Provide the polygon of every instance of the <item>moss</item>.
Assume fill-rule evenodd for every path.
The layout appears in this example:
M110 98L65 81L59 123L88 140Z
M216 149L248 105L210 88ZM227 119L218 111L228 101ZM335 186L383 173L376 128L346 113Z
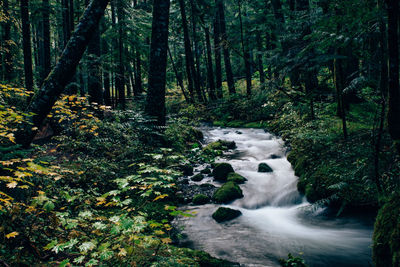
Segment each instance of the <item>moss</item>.
M227 221L232 220L242 215L242 213L238 210L236 210L224 207L220 207L212 214L212 218L218 222L219 223Z
M202 181L204 177L203 174L200 173L195 175L190 179L193 181L197 182Z
M200 205L207 204L210 200L211 199L207 196L203 194L197 194L199 195L195 195L192 202L194 202L192 203L196 205Z
M376 219L374 232L373 239L373 260L375 266L400 266L400 194L397 193L381 208Z
M259 121L255 122L251 122L243 124L243 127L246 128L267 128L267 122Z
M211 151L218 150L225 151L231 149L235 149L236 147L236 146L235 142L231 141L219 140L215 142L213 142L209 144L205 147L204 146L203 151L208 152L206 151Z
M247 180L246 178L241 175L237 173L229 173L227 179L227 181L229 181L233 182L237 184L242 184L246 182Z
M212 176L213 174L215 180L225 182L227 179L229 173L234 172L233 168L232 167L229 163L217 163L212 173Z
M213 126L220 127L225 127L225 122L221 121L214 121L213 124Z
M242 191L238 185L233 182L228 182L223 185L215 192L213 196L213 200L217 203L222 203L226 204L243 197L243 195Z
M258 167L258 172L269 173L269 172L273 172L272 168L267 164L265 163L260 163Z

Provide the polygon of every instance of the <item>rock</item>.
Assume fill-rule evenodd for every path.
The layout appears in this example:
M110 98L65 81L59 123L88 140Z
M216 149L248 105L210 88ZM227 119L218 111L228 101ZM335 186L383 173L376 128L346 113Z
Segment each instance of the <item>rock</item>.
M183 175L188 176L193 175L193 167L189 164L184 164L186 165L181 165L178 167L179 169L183 174Z
M243 133L240 131L235 131L235 133L241 135Z
M269 157L272 159L278 159L282 157L274 154L273 154Z
M202 131L199 130L195 128L191 127L190 130L191 137L192 136L197 140L202 140L204 139L204 135L203 135Z
M243 196L242 190L240 188L236 183L232 182L228 182L223 185L215 192L213 196L213 200L217 203L221 203L226 204L231 202L239 198L242 198Z
M203 174L208 174L206 175L211 174L211 172L212 172L210 168L208 168L201 170L202 175Z
M193 181L198 182L202 181L204 177L203 174L200 173L195 175L190 179Z
M223 153L220 151L224 151L237 148L236 147L236 143L233 141L218 140L218 141L210 143L210 144L203 148L203 152L210 154L219 154Z
M273 172L272 168L267 164L265 163L260 163L258 167L258 172L269 173L269 172Z
M203 194L197 194L199 195L195 195L192 201L194 203L192 204L199 205L207 204L210 200L211 199L207 196Z
M213 174L215 180L225 182L227 179L229 173L234 172L234 171L232 167L229 163L219 163L218 165L217 163L212 173L212 176Z
M373 238L373 258L374 266L400 266L400 194L397 193L380 209L375 222Z
M231 181L237 184L242 184L246 182L247 180L246 178L241 175L237 173L229 173L227 179L227 181Z
M236 210L224 207L220 207L212 214L212 218L218 222L219 223L227 221L232 220L242 215L242 213L238 210Z

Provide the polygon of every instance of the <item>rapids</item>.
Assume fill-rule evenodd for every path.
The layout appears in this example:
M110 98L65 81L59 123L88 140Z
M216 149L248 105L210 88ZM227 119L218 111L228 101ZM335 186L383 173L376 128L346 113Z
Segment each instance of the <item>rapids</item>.
M197 249L201 249L216 257L238 262L243 266L279 266L278 258L287 258L288 253L304 258L309 266L370 266L372 227L371 223L359 218L338 218L325 216L323 208L315 209L297 192L297 183L298 179L295 175L290 163L286 159L286 150L282 140L263 130L256 129L210 128L204 126L203 131L207 142L217 141L219 139L236 142L237 149L221 158L217 162L229 162L233 167L235 171L248 179L246 183L240 186L245 197L225 206L240 210L243 214L238 218L220 225L211 218L212 213L221 205L211 204L200 206L185 206L183 209L197 212L195 218L179 218L176 223L182 229L183 237L181 244ZM258 164L263 162L267 163L273 170L272 173L257 173ZM209 177L201 182L219 185Z

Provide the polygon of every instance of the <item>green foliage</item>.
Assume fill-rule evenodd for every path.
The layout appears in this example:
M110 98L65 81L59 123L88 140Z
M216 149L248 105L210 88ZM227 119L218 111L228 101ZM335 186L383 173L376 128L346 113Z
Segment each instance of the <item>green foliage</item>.
M292 254L288 254L288 258L287 260L283 259L280 259L279 261L282 267L307 267L304 260L302 258L293 256Z

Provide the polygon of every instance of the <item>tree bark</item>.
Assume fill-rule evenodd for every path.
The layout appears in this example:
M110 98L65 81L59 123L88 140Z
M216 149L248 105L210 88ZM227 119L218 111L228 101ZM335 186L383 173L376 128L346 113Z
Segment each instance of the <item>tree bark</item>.
M8 0L3 0L3 10L5 17L6 15L5 21L2 22L3 34L2 39L2 43L4 54L3 62L4 66L4 80L8 82L12 81L14 77L14 65L13 60L14 62L13 51L13 42L11 39L11 19Z
M202 102L202 98L201 93L198 87L199 86L195 84L195 77L196 73L194 63L194 59L189 36L188 25L186 17L186 12L185 7L184 0L179 0L180 9L181 13L182 20L182 24L184 35L185 60L186 64L186 68L188 83L188 88L191 98L194 99L194 88L196 88L196 94L198 101Z
M265 75L264 68L262 50L263 52L263 47L262 43L261 34L260 32L257 32L257 57L257 64L259 73L259 77L261 86L261 88L264 88L265 86Z
M29 14L29 0L20 0L20 5L21 16L22 28L23 50L24 60L25 85L25 86L28 91L33 91L33 71L31 43L30 17Z
M187 103L190 103L190 100L186 93L183 82L182 78L180 77L177 69L175 64L170 50L168 46L168 52L171 63L176 77L178 83L181 89L183 95Z
M50 7L49 0L43 0L42 5L42 17L43 15L42 22L42 40L43 50L41 54L43 58L42 59L43 64L42 69L43 69L42 76L41 75L42 82L46 79L51 70L51 53L50 32Z
M388 120L388 124L389 132L400 154L400 99L399 76L399 44L398 40L399 0L387 0L388 16L388 45L389 67L389 101Z
M88 69L88 87L89 103L96 103L101 105L104 104L103 92L102 85L101 57L100 36L100 31L98 25L94 31L91 41L88 46L87 51L88 56L89 60Z
M217 98L221 99L222 97L223 99L222 82L222 70L221 49L220 28L219 18L219 14L218 9L215 13L214 28L214 54L215 58L216 74L216 88Z
M216 100L217 98L215 92L216 88L215 87L214 77L213 70L212 55L210 38L210 34L209 29L207 25L206 24L204 29L205 31L206 42L207 58L207 71L209 88L210 88L209 92L209 96L211 100Z
M154 0L153 7L152 36L151 35L150 57L149 82L145 110L147 114L156 118L157 120L157 124L162 126L166 124L165 94L166 78L167 57L168 41L169 15L170 0Z
M250 56L247 45L244 40L244 33L242 17L241 4L241 0L238 0L238 5L240 28L241 43L242 47L243 57L245 65L246 83L246 91L248 96L252 95L251 94L252 82L251 66L250 61Z
M30 119L32 124L27 124L16 136L17 142L25 146L29 146L33 139L37 131L37 129L41 127L43 121L49 113L59 96L63 92L64 88L74 75L78 64L100 20L109 1L110 0L93 0L87 8L62 54L58 63L48 77L44 82L42 87L34 97L33 100L28 108L28 112L35 114Z
M223 0L216 0L219 14L219 21L221 33L221 39L223 51L225 66L226 75L230 95L231 94L235 94L236 92L233 75L230 58L229 44L227 38L226 25L224 9L224 4Z
M118 92L118 103L120 104L122 109L125 109L126 102L125 101L125 65L123 53L124 49L124 43L123 45L124 35L123 27L124 17L124 13L123 4L122 0L118 0L117 12L118 20L118 64L116 76L116 88Z

